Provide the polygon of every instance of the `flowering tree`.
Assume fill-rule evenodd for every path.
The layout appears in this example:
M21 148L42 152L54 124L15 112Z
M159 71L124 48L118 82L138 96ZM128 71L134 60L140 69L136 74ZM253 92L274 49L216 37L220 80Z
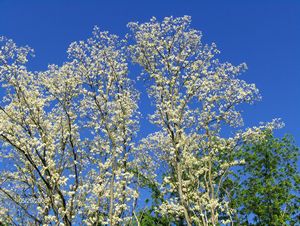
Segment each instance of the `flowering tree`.
M236 106L243 103L251 103L260 98L257 90L254 84L248 84L244 81L239 79L238 75L246 69L246 64L235 66L229 63L222 63L214 57L219 52L214 44L205 46L201 41L202 34L198 31L190 28L191 18L186 16L181 18L166 17L160 24L154 17L147 23L130 23L129 27L132 31L135 44L129 47L134 61L142 66L144 70L144 76L152 81L149 88L149 94L154 100L156 111L150 116L151 122L159 126L161 130L148 136L143 142L143 148L153 150L160 161L160 165L166 165L167 176L162 179L161 188L165 195L165 201L159 206L159 210L162 214L175 216L179 219L183 218L187 225L218 225L220 215L226 215L227 219L222 223L230 223L233 210L229 208L226 196L221 197L222 184L230 167L240 163L232 158L232 153L236 151L240 143L252 141L261 137L261 131L264 127L249 129L243 132L237 132L232 138L223 138L221 129L226 125L233 127L241 126L243 123L241 115ZM265 126L272 128L274 123Z
M68 50L69 60L61 66L50 65L47 71L31 72L26 67L26 63L32 51L29 47L18 47L12 40L0 38L0 78L3 96L0 108L0 139L1 145L0 156L2 163L0 170L0 222L6 222L18 225L124 225L141 224L136 211L141 184L155 186L162 195L162 201L155 210L163 215L188 225L214 225L232 222L231 216L234 211L229 205L228 197L223 191L223 182L227 177L230 167L242 163L234 159L233 154L242 144L259 140L265 135L261 132L266 128L271 129L278 125L277 121L265 125L236 132L229 138L222 136L223 128L242 126L243 121L237 105L244 103L251 103L260 98L255 86L239 79L238 75L246 69L245 64L235 66L229 63L221 63L214 57L219 52L214 44L202 45L200 32L190 28L190 18L186 16L181 18L166 17L160 24L154 17L148 24L129 23L132 40L120 40L117 36L94 29L93 37L85 41L72 43ZM139 95L128 75L128 56L143 68L143 76L150 84L148 91L154 102L155 112L150 117L151 122L158 125L159 130L138 142L136 138L138 131L139 114L137 102ZM160 175L161 170L166 170L165 176Z
M124 54L117 37L95 29L93 37L86 42L73 43L68 50L71 60L60 67L50 64L48 71L35 73L29 72L24 65L31 50L27 47L18 47L10 40L2 39L0 72L2 84L7 93L4 97L1 108L1 123L0 127L2 146L1 158L9 164L1 173L1 198L6 200L1 208L1 213L5 211L6 218L18 222L23 222L39 224L47 224L63 222L66 226L78 221L89 225L102 223L114 225L130 220L138 194L134 182L134 171L138 166L129 159L134 150L133 138L138 130L137 125L137 102L138 95L127 76L127 65ZM17 212L21 213L22 219L17 219ZM27 202L30 197L35 200Z

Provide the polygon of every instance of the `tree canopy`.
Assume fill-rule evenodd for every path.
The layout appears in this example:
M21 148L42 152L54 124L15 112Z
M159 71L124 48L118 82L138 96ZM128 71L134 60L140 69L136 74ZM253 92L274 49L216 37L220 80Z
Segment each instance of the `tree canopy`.
M279 180L287 186L277 185L278 189L288 190L290 179L282 178L289 171L294 174L293 167L285 169L277 161L290 158L290 154L285 155L286 143L274 142L266 132L282 126L281 121L276 119L252 128L244 128L240 105L261 100L257 87L239 78L246 69L246 64L235 65L218 60L219 51L214 43L202 44L202 33L192 28L190 16L176 17L166 17L161 22L154 18L144 23L133 22L128 24L129 32L124 39L95 27L91 39L72 43L68 49L68 60L61 65L50 65L46 71L30 71L25 65L34 51L28 46L19 47L10 39L2 37L0 41L0 78L3 96L0 107L0 157L2 164L0 171L0 222L18 225L206 225L234 224L237 210L244 211L244 207L249 211L260 210L250 202L250 194L243 192L250 182L240 188L242 204L232 202L232 195L227 189L234 167L245 164L243 169L257 180L264 180L255 174L264 163L268 148L273 149L279 147L267 169L268 173L276 171L276 184ZM148 120L158 128L153 134L143 134L139 129L139 123L144 112L138 101L140 92L135 86L135 78L129 76L131 63L138 65L154 110ZM152 191L152 197L148 203L144 197L145 189ZM282 204L283 197L275 202L277 210L287 205ZM265 181L268 189L274 186L272 179ZM251 152L261 157L252 163ZM242 159L239 154L242 148L246 154ZM258 193L265 189L261 187L254 187ZM292 194L283 193L288 200ZM267 211L261 203L262 213ZM143 138L139 140L137 134L142 134ZM224 135L229 129L231 136ZM267 200L262 193L261 201Z

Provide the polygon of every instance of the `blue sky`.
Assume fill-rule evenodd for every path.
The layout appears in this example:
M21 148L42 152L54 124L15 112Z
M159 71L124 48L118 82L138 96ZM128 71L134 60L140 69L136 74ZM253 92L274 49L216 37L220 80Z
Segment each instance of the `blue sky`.
M166 16L179 16L188 15L192 16L192 26L202 31L204 35L204 42L210 43L214 41L222 52L220 58L236 64L246 62L249 69L242 77L249 82L254 82L260 90L263 97L262 101L245 108L245 122L246 126L254 125L261 121L270 121L274 118L281 117L286 124L285 128L276 133L280 135L290 133L294 135L298 144L300 144L300 56L300 1L294 0L271 1L267 0L235 1L230 0L226 1L176 0L151 0L146 1L136 0L108 0L104 1L82 0L50 0L38 1L28 0L24 1L8 0L0 0L0 34L13 39L20 45L29 45L35 49L36 57L31 61L30 66L33 70L43 70L51 63L62 64L66 59L66 49L71 42L85 39L90 36L93 26L97 25L103 30L107 30L122 36L127 32L126 24L131 21L147 21L153 16L160 19ZM149 109L148 104L142 101L141 111ZM142 128L144 134L148 133L144 122Z

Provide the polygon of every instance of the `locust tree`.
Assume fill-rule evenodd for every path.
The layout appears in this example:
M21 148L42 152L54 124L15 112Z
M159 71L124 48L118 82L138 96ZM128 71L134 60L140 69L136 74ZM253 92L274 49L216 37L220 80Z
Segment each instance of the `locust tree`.
M130 23L129 26L134 42L129 48L133 61L142 66L143 70L142 76L148 81L148 92L154 103L155 111L150 117L151 122L159 126L159 131L151 134L142 141L141 148L151 150L159 160L159 165L167 172L160 184L164 200L157 209L161 214L175 217L175 221L190 225L216 225L220 223L219 216L228 216L221 222L226 223L232 222L231 217L234 211L228 206L229 201L227 196L221 195L223 181L228 174L230 167L241 163L233 158L233 153L238 150L239 144L255 141L262 137L261 129L265 126L252 128L237 132L232 129L232 137L222 137L223 127L238 127L243 125L243 120L237 105L245 103L252 103L260 98L258 90L254 84L249 84L238 77L246 68L245 64L236 65L226 62L222 63L215 57L219 52L215 44L207 45L202 43L202 36L201 32L190 27L191 17L185 16L180 18L166 17L161 23L154 18L146 23ZM264 125L269 128L273 128L274 124Z
M18 47L12 40L1 38L0 61L0 72L3 96L0 109L1 167L0 189L1 207L1 220L12 222L19 225L30 224L41 225L62 224L66 225L79 224L95 225L100 224L118 225L131 220L138 195L135 183L134 173L139 166L133 161L132 155L134 148L133 138L138 130L137 122L138 116L137 104L138 92L133 88L132 83L128 78L128 69L124 51L117 36L102 32L95 28L92 39L71 44L68 50L70 60L61 66L50 65L48 70L40 72L32 72L26 69L27 55L33 51L28 47Z

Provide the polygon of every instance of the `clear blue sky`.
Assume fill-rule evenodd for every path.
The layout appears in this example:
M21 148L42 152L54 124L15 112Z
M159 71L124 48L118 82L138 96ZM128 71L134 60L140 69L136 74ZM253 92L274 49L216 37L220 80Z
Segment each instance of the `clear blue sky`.
M188 15L192 16L192 23L194 27L203 31L205 42L209 43L215 41L222 52L221 58L236 64L243 62L248 64L249 69L243 76L245 80L256 83L263 97L262 101L252 106L245 108L245 119L246 125L254 125L261 121L269 121L273 118L279 117L283 119L286 125L278 134L290 133L294 135L299 145L300 143L300 11L300 0L265 1L259 0L237 1L225 0L216 1L186 0L150 0L146 1L138 0L107 0L103 1L83 0L41 0L37 1L29 0L24 1L8 0L0 0L0 34L13 39L20 45L28 44L35 49L36 57L30 62L30 67L35 70L45 69L49 63L61 64L66 58L66 49L72 41L83 40L90 36L93 26L97 25L102 29L121 35L127 32L126 24L131 21L148 21L152 15L160 19L166 16L179 16ZM147 110L147 105L143 101L140 108ZM144 125L143 132L147 132Z

